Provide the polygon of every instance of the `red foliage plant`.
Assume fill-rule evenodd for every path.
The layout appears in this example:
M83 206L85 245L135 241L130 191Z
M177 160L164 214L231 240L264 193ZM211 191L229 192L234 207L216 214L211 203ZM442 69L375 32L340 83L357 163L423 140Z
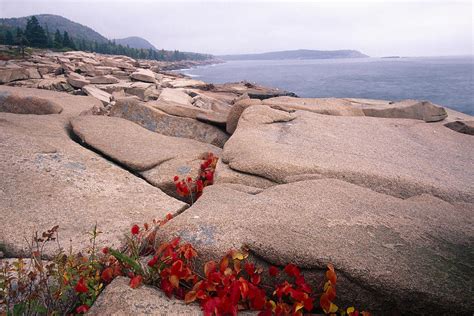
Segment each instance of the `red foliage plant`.
M175 184L176 190L179 196L189 199L191 204L192 204L202 195L204 187L208 186L213 184L214 180L214 175L216 166L218 159L213 153L206 153L202 158L203 161L200 166L200 170L198 176L194 179L190 177L181 178L176 175L173 180Z
M269 266L268 273L274 285L263 284L262 277L263 269L256 267L253 263L245 261L249 254L246 250L232 250L218 261L209 261L203 266L204 275L200 275L194 268L193 260L199 255L190 243L181 244L179 236L169 242L164 243L151 252L151 258L147 263L147 269L140 272L134 269L129 257L123 255L115 256L122 265L121 269L122 274L131 276L130 287L135 288L143 283L156 285L160 287L168 297L175 297L183 300L187 303L195 302L199 303L205 315L236 315L239 310L253 310L260 311L259 315L303 315L303 313L317 313L336 314L354 316L360 315L369 316L367 312L360 313L352 307L341 311L333 302L336 296L335 290L337 278L334 268L330 263L325 275L326 279L322 295L314 292L297 266L293 264L288 264L281 270L274 266ZM112 275L112 271L104 273L106 280ZM132 240L146 239L141 231L138 238ZM111 250L112 255L117 255L116 251ZM275 282L278 275L281 282Z

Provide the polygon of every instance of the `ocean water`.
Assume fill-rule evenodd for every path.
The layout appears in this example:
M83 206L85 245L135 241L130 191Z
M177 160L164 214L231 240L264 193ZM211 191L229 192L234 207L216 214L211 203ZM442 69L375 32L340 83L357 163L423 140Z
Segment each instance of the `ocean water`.
M221 83L245 80L267 86L275 87L293 92L302 97L340 97L365 98L391 100L414 99L425 100L469 114L474 115L474 55L464 57L428 57L406 58L377 58L310 60L281 60L229 61L225 63L188 69L180 72L210 83Z

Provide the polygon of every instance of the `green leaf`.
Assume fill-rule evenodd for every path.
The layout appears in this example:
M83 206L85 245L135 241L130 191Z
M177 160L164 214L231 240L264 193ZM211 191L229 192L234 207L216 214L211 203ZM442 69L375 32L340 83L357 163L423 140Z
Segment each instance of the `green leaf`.
M139 274L143 274L143 272L141 266L134 260L128 256L120 252L113 249L109 249L109 253L113 255L117 260L130 266L134 271L134 272Z

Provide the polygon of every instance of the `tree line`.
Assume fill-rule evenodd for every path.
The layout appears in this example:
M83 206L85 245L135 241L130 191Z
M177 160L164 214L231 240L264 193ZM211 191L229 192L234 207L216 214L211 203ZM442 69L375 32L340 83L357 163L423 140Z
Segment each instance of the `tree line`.
M47 27L43 28L34 15L28 19L25 29L18 28L14 29L4 27L0 29L0 44L9 45L18 45L23 53L25 47L46 48L62 51L77 50L116 55L123 55L138 59L146 59L164 61L178 61L187 59L194 60L204 60L212 57L204 54L179 52L178 50L173 51L148 49L138 49L117 44L113 41L101 42L93 41L89 41L85 39L73 39L66 30L61 33L57 28L53 35L49 31Z

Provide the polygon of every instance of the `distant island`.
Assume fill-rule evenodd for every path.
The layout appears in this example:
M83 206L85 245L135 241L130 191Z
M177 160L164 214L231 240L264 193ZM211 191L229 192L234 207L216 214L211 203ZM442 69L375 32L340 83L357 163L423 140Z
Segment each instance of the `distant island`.
M345 58L365 58L370 57L356 50L334 50L330 51L316 50L311 50L301 49L297 50L280 51L263 53L253 54L244 54L226 55L216 56L219 58L225 60L273 60L296 59L322 59Z

